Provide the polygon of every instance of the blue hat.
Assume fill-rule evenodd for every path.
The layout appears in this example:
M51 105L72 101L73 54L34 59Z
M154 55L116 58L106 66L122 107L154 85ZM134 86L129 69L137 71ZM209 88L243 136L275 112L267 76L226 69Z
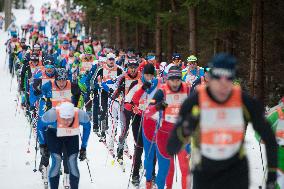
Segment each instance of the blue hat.
M227 53L220 53L216 55L215 55L208 64L208 67L212 69L210 69L210 74L213 75L224 76L229 77L233 77L235 76L237 61L237 59L233 56Z
M172 57L173 61L175 59L176 60L180 60L181 59L181 55L178 53L173 53Z

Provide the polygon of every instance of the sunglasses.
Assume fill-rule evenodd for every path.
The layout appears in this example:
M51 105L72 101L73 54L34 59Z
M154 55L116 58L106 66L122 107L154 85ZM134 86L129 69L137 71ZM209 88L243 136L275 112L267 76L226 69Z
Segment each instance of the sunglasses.
M114 58L109 58L108 60L112 61L116 60Z
M133 69L135 69L139 67L137 66L128 66L128 68Z

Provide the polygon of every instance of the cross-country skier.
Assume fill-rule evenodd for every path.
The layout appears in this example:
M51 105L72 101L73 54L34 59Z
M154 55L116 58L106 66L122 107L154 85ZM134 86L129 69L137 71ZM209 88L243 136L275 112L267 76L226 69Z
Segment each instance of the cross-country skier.
M86 149L91 127L90 120L87 113L82 110L75 108L73 104L69 102L63 102L58 106L49 110L42 116L42 120L43 124L39 131L40 143L40 149L42 154L45 154L49 151L51 155L52 163L49 173L49 181L51 189L58 189L60 176L60 170L63 150L63 146L65 147L67 156L68 164L70 171L69 179L71 188L74 189L78 189L80 175L77 162L78 155L79 153L79 159L82 161L86 159ZM82 138L80 136L80 125L84 126L83 127L83 133ZM79 151L79 143L80 138L82 141L81 148Z
M156 138L157 149L157 158L159 167L156 182L158 189L163 189L166 183L167 188L172 188L173 179L174 173L174 157L171 157L166 150L167 142L171 132L174 128L174 124L177 119L179 110L181 105L186 98L189 94L189 88L186 83L183 83L181 79L182 75L181 69L177 66L172 66L169 70L167 74L167 80L165 84L158 90L154 96L151 104L145 112L145 116L148 117L153 116L157 112L162 113L162 122L161 126L158 130ZM188 150L184 149L177 154L177 159L178 158L182 176L182 188L187 189L187 177L189 160L188 157Z
M244 140L247 123L252 122L253 128L259 133L265 144L268 167L268 175L266 183L266 189L275 189L277 158L277 146L275 138L271 129L264 117L264 108L260 103L245 94L238 85L233 85L233 80L235 76L237 60L231 55L224 53L219 53L210 62L210 72L207 86L200 86L195 93L185 100L180 110L179 117L169 140L167 149L169 154L173 155L179 152L184 144L190 142L189 136L192 136L191 145L192 150L191 165L191 169L193 174L192 189L206 189L210 188L227 189L249 189L249 175L248 164L244 148Z

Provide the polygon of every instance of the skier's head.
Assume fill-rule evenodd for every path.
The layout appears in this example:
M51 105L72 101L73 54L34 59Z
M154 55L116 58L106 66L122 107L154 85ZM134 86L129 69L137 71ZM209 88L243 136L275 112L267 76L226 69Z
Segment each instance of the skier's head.
M65 39L62 43L62 49L64 50L68 50L69 48L69 42L66 40Z
M66 126L71 126L73 122L75 114L75 109L73 104L69 102L63 102L58 106L59 112L59 116L61 119L63 125Z
M174 64L179 66L181 62L181 55L178 53L173 53L172 58L172 63L174 63Z
M33 52L30 56L30 61L35 65L37 65L39 61L39 57L38 54L34 53Z
M55 81L58 87L61 89L65 87L67 83L67 73L66 69L62 68L57 68L56 70L55 77Z
M182 83L182 72L180 67L178 66L171 66L169 69L168 73L167 74L167 83L170 88L173 92L175 92L179 91L180 87Z
M138 59L132 58L130 59L128 59L127 66L127 73L132 76L135 77L137 75L138 71L139 64L137 60Z
M52 56L48 56L44 59L43 63L45 67L45 72L49 77L53 77L55 74L54 58Z
M40 50L41 50L41 46L40 45L36 43L36 44L33 45L33 53L35 53L39 54Z
M210 91L215 98L220 101L225 101L229 96L232 90L233 84L233 79L235 78L237 61L235 57L229 54L225 53L219 53L212 58L208 65L210 69L209 74L208 80L208 84Z
M155 55L151 53L152 54L148 54L146 58L147 62L151 64L155 64L156 62L156 56Z
M26 39L25 38L21 38L20 43L21 46L24 46L26 42Z
M197 65L197 60L198 60L196 56L192 55L188 57L187 58L187 63L189 67L189 70L193 70L196 69Z
M143 80L147 81L151 81L155 76L155 68L153 64L146 64L143 69Z
M115 54L111 53L108 53L107 56L107 63L108 67L112 68L115 64Z

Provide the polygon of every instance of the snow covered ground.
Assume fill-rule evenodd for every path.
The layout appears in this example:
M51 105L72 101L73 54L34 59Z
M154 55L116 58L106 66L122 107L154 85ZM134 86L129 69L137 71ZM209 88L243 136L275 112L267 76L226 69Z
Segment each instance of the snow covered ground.
M30 128L22 112L16 114L16 80L12 80L12 87L10 92L10 86L11 80L5 60L5 48L4 43L8 38L7 34L0 30L0 118L1 121L0 126L0 189L16 189L20 188L27 189L36 189L43 188L41 180L41 175L38 171L33 173L34 165L35 149L34 151L35 141L32 137L31 152L27 153L28 143ZM124 174L116 164L111 165L112 156L111 158L103 144L98 142L98 138L92 133L90 137L87 152L93 183L91 183L87 167L86 162L79 162L79 168L81 173L80 188L85 189L97 188L114 189L127 188L131 167L131 161L125 157L126 163L126 171ZM254 137L254 133L249 126L247 133L246 141L247 151L250 163L251 175L251 189L257 189L262 181L263 175L260 152L259 146ZM16 24L19 26L27 21L29 17L28 10L12 10L16 17ZM42 3L47 2L42 0L30 0L27 5L32 4L35 8L35 18L38 22L40 18L39 10ZM174 188L181 188L180 182L178 178L178 182L174 182ZM129 142L130 151L133 151L133 145ZM39 162L39 154L36 161ZM262 145L262 150L264 153L264 148ZM63 188L62 183L59 187ZM180 178L180 172L177 177Z

